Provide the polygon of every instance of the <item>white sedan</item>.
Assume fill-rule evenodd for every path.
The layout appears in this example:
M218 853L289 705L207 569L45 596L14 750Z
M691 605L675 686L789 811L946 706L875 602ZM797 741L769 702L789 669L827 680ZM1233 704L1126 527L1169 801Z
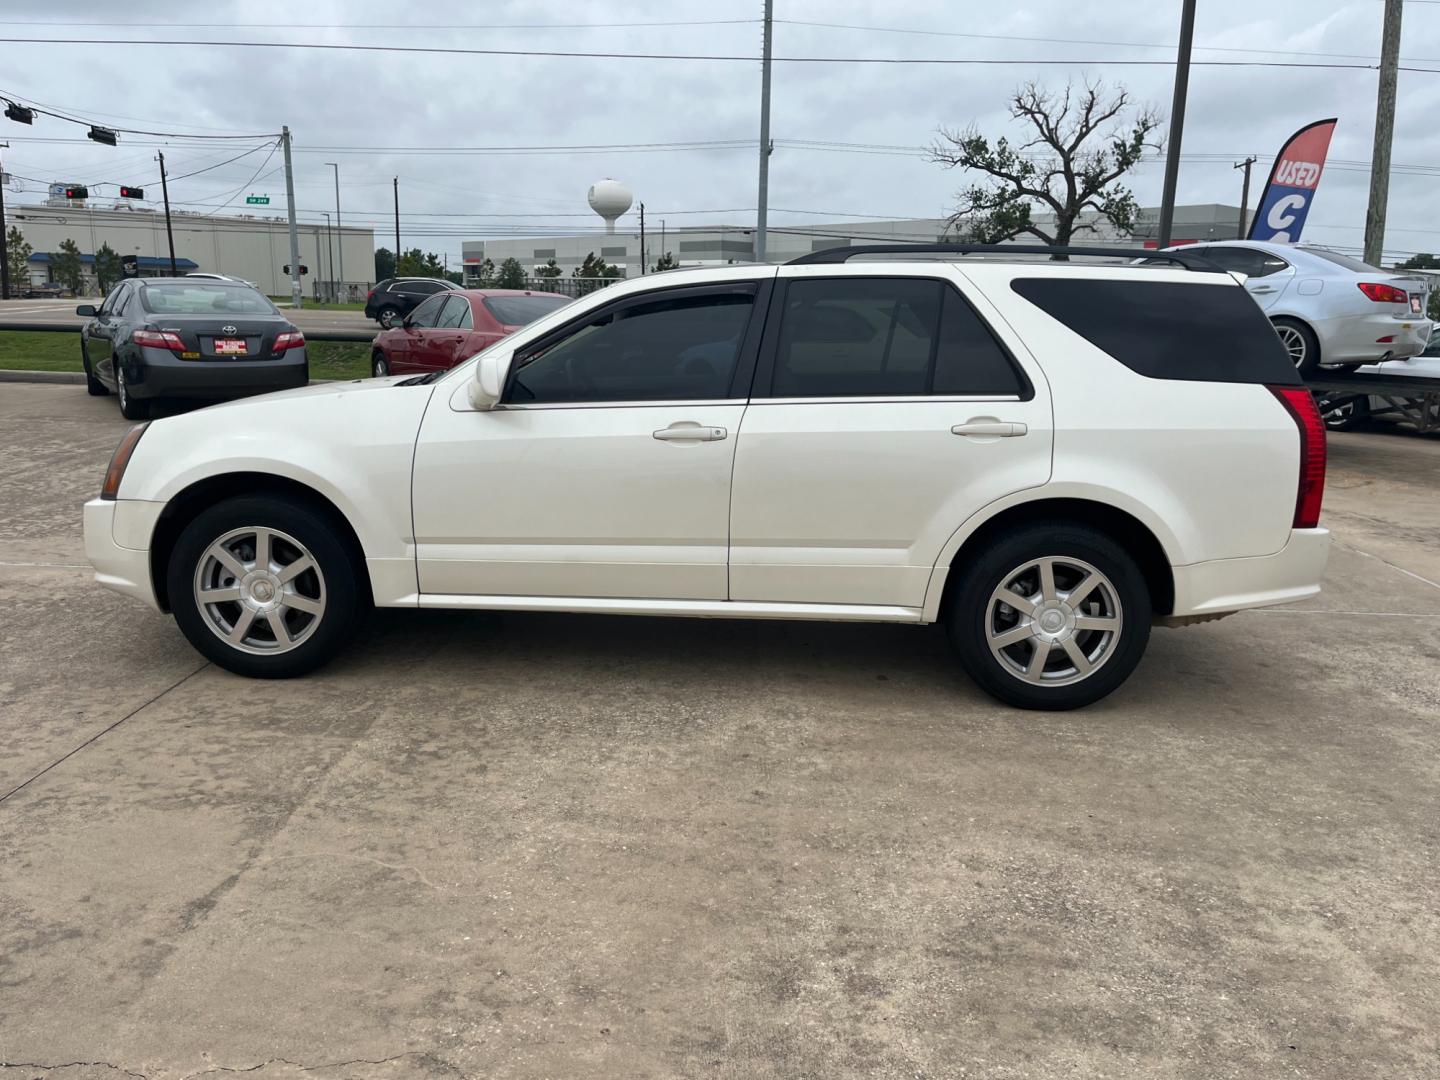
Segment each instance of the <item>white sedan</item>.
M1426 348L1433 326L1425 314L1428 282L1424 276L1375 268L1355 258L1315 246L1237 240L1194 244L1166 249L1200 254L1230 272L1243 276L1245 288L1267 314L1301 375L1313 375L1322 367L1352 367L1417 356Z

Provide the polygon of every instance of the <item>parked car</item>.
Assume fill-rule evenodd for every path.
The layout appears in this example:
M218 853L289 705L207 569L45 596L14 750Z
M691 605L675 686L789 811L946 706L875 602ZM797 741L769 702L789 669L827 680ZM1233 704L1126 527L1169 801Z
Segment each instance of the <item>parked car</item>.
M456 290L459 286L447 280L426 278L398 277L383 280L368 292L364 312L366 318L375 320L383 327L388 329L429 297L443 291Z
M1154 620L1178 626L1318 594L1330 537L1319 525L1326 437L1311 397L1269 325L1232 276L1216 271L1025 261L953 261L957 246L910 247L902 262L879 259L885 247L818 252L787 264L698 268L624 281L552 312L450 371L311 388L156 421L127 433L85 515L86 550L101 583L173 614L194 647L221 666L254 677L298 676L338 653L369 606L946 624L963 668L988 692L1013 705L1061 710L1093 702L1120 686L1142 658Z
M1322 367L1352 367L1418 355L1427 345L1433 326L1425 314L1428 282L1424 275L1391 271L1371 266L1358 259L1316 246L1238 240L1193 244L1165 249L1199 254L1227 270L1244 276L1244 285L1270 319L1297 369L1304 375L1314 375Z
M378 377L394 374L426 373L447 370L509 334L569 303L571 298L559 294L518 290L456 290L432 295L398 323L376 335L372 350L372 374Z
M100 306L81 304L76 314L89 317L81 329L81 358L89 394L98 396L116 392L122 414L129 419L145 419L155 399L176 397L220 400L303 386L309 381L304 335L258 290L233 282L184 278L130 278L113 287Z

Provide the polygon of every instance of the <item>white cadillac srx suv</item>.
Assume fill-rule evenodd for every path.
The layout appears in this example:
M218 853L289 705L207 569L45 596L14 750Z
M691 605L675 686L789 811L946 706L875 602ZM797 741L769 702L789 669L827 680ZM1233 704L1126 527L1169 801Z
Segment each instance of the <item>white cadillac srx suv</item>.
M945 623L964 669L991 695L1019 707L1061 709L1089 704L1120 686L1142 658L1153 623L1179 625L1316 595L1326 560L1329 532L1319 527L1326 435L1311 398L1265 317L1236 280L1196 255L1172 254L1170 266L1038 261L1026 250L925 244L823 250L782 266L746 265L675 271L623 282L567 305L444 374L311 386L154 421L127 433L84 517L86 548L101 583L171 613L197 650L234 673L273 677L301 675L336 655L370 606Z

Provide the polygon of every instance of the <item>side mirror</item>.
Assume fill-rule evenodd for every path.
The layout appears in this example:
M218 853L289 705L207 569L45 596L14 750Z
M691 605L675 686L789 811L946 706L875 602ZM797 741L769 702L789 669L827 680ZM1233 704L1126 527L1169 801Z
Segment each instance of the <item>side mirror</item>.
M79 316L90 317L94 317L98 314L96 306L89 304L84 304L76 306L75 313Z
M474 376L469 385L469 402L477 411L491 411L496 407L503 392L505 381L513 354L504 350L491 350L481 355L475 367Z

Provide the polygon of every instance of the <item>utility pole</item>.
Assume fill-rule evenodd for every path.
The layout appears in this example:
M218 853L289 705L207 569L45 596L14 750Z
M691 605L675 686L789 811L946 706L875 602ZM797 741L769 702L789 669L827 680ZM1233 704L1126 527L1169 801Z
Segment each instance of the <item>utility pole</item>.
M1251 180L1251 169L1257 158L1253 155L1248 157L1240 163L1233 165L1233 169L1243 169L1242 196L1237 235L1237 239L1244 239L1247 235L1248 200Z
M8 244L4 208L4 178L3 166L0 166L0 299L9 299L10 295L9 264ZM8 148L8 142L0 143L0 147Z
M335 215L336 244L339 255L338 275L342 285L344 280L343 265L343 237L340 201L340 192L338 176L338 163L331 162L326 164L330 165L334 170L336 208Z
M645 209L643 201L639 205L640 247L641 264L640 273L643 277L647 272L647 262L645 238Z
M162 185L162 195L164 206L171 276L178 277L178 270L174 248L170 206L168 198L168 185L163 152L157 152L159 162Z
M331 285L334 286L335 264L334 248L332 243L333 231L331 225L331 218L329 212L322 212L326 218L326 248L329 260ZM327 290L327 294L334 292L333 288ZM330 296L333 301L337 296Z
M1364 262L1379 267L1382 260L1388 200L1388 192L1396 101L1403 0L1385 0L1371 178L1364 237Z
M1175 203L1193 37L1196 5L1194 0L1183 0L1176 70L1170 120L1168 145L1158 232L1158 247L1162 249L1170 245Z
M401 244L400 231L400 217L398 197L398 176L393 178L394 200L394 212L396 245L395 258L395 271L397 277L400 273Z
M303 302L301 282L299 236L296 214L291 147L291 137L288 126L282 126L282 140L288 211L288 226L290 246L290 269L292 306L296 309L301 309Z
M757 262L763 263L766 259L768 203L768 159L771 151L770 142L770 113L773 19L773 0L764 0L762 66L761 112L760 121L758 194L757 199L757 220L754 247L754 256Z

